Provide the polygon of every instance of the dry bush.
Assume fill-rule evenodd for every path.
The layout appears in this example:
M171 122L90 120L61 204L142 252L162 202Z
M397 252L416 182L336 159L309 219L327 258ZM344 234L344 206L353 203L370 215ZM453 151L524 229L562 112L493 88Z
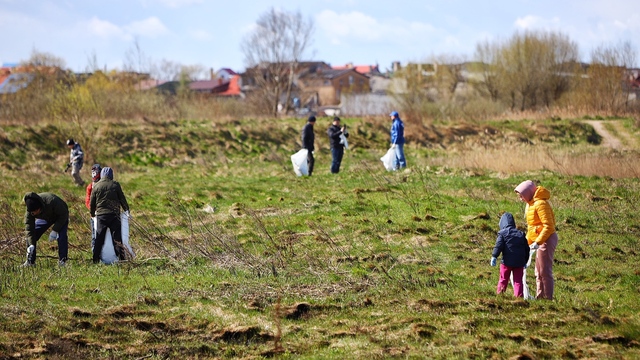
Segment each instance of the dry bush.
M484 169L509 175L529 171L548 170L571 176L577 175L588 176L608 176L614 178L631 178L640 176L640 158L637 153L623 153L616 151L611 151L607 153L569 153L565 150L555 150L539 147L506 147L495 149L471 149L447 154L446 156L430 158L429 163L433 165L472 169Z

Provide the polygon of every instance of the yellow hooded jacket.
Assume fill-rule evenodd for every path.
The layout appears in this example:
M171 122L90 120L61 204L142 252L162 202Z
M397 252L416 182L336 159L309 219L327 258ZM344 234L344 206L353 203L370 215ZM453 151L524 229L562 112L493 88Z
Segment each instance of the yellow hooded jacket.
M543 245L554 232L555 234L555 218L554 213L548 201L550 197L550 191L541 186L537 186L535 193L532 200L527 204L529 205L526 214L528 228L526 237L530 246L534 241L539 245Z

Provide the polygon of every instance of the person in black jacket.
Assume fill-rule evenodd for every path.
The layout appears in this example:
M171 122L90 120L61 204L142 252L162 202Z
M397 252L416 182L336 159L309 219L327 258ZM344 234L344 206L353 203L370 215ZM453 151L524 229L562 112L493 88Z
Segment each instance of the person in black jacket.
M119 183L113 180L113 170L109 167L104 167L101 171L101 178L93 187L90 198L90 213L91 217L95 217L97 222L95 243L93 249L93 262L96 263L100 262L102 249L104 244L107 230L110 229L115 253L119 260L125 260L127 254L122 242L120 207L128 214L129 208L126 198Z
M344 153L344 145L341 141L341 135L348 137L346 126L340 126L340 118L336 116L333 119L332 126L330 126L327 132L329 138L332 155L331 173L337 174L339 171L341 163Z
M511 273L513 273L514 296L519 297L523 297L523 271L529 256L529 246L524 233L516 228L515 222L512 214L506 211L502 216L499 223L500 229L492 255L491 262L491 266L496 266L497 258L502 252L502 259L500 267L500 278L497 287L497 294L505 292L508 285Z
M29 192L24 196L24 200L26 207L26 212L24 218L26 237L27 235L27 259L23 266L34 266L36 261L36 248L37 242L50 226L52 230L49 236L49 241L57 241L58 245L59 265L64 266L67 260L68 252L68 235L69 213L67 203L56 195L51 193L43 193L37 194L33 192Z
M306 124L302 130L302 148L308 150L307 162L308 164L308 175L311 176L313 171L314 165L314 155L313 157L315 135L314 132L314 126L316 122L315 116L311 115L308 119Z

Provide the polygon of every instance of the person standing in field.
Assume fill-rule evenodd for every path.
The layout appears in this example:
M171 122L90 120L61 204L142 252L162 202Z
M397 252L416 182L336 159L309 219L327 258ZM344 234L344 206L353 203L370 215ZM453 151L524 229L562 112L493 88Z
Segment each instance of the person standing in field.
M555 226L555 216L552 208L549 202L550 196L550 191L541 186L537 186L532 180L526 180L518 185L515 190L521 200L527 204L525 212L528 226L526 236L531 250L536 250L535 272L537 289L536 294L536 299L545 299L552 300L554 293L554 286L553 267L554 254L559 241Z
M344 153L344 145L341 139L341 134L348 138L348 133L345 126L340 125L341 120L338 116L334 116L332 124L327 131L327 133L329 138L332 156L331 173L335 174L339 173L341 163Z
M90 199L93 187L101 178L101 172L102 168L101 168L100 164L94 164L91 168L92 181L88 184L86 190L85 203L86 207L90 210ZM93 250L95 243L96 233L95 229L94 218L90 216L90 223L92 234L91 246Z
M308 176L311 176L313 171L314 165L314 154L313 156L315 136L314 131L314 126L316 122L315 116L311 115L308 119L306 124L302 130L302 148L308 150L307 160L308 166Z
M396 157L395 162L395 170L406 168L406 161L404 151L405 138L404 137L404 124L400 118L397 111L392 111L389 115L392 121L392 125L390 131L391 144L391 148L395 150Z
M119 260L126 260L126 251L122 242L120 208L122 208L128 216L129 208L126 198L119 183L113 180L113 171L110 167L106 167L101 170L101 178L93 187L90 197L90 211L91 217L95 217L97 222L96 231L96 238L93 250L93 263L100 263L102 249L104 244L107 230L110 229L114 247L115 253Z
M496 291L498 295L506 291L512 272L513 274L514 297L523 297L523 271L529 256L529 246L525 234L516 228L515 221L511 213L505 212L501 217L499 224L500 228L492 254L490 265L496 266L498 256L502 255L502 259L500 265L500 276Z
M70 160L68 165L71 169L71 175L74 181L77 186L84 186L85 182L81 179L80 174L80 170L83 168L84 154L80 145L71 138L66 141L67 146L70 150Z
M27 238L27 260L23 265L24 267L35 266L36 262L36 253L37 241L51 226L52 230L49 236L49 241L57 240L58 246L58 265L65 266L68 255L68 235L69 213L67 203L56 195L48 192L37 194L33 192L29 192L23 198L26 208L26 212L24 217L25 231Z

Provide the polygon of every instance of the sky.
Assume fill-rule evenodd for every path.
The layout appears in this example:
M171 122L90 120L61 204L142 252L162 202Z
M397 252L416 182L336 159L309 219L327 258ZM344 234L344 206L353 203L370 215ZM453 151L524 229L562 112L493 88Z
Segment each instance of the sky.
M640 9L637 0L389 0L234 0L0 0L0 63L17 63L28 59L34 50L51 54L63 59L69 69L78 72L87 71L91 63L110 70L122 68L137 45L146 60L156 63L165 60L186 65L198 65L208 69L230 68L240 73L247 67L240 45L255 27L258 17L271 9L298 12L315 23L312 42L305 60L323 61L335 66L351 63L355 65L379 65L381 71L391 68L392 61L402 62L425 61L434 57L446 56L472 60L476 44L504 40L521 31L552 31L562 33L578 44L582 61L589 61L590 52L601 46L615 46L628 41L640 59Z

